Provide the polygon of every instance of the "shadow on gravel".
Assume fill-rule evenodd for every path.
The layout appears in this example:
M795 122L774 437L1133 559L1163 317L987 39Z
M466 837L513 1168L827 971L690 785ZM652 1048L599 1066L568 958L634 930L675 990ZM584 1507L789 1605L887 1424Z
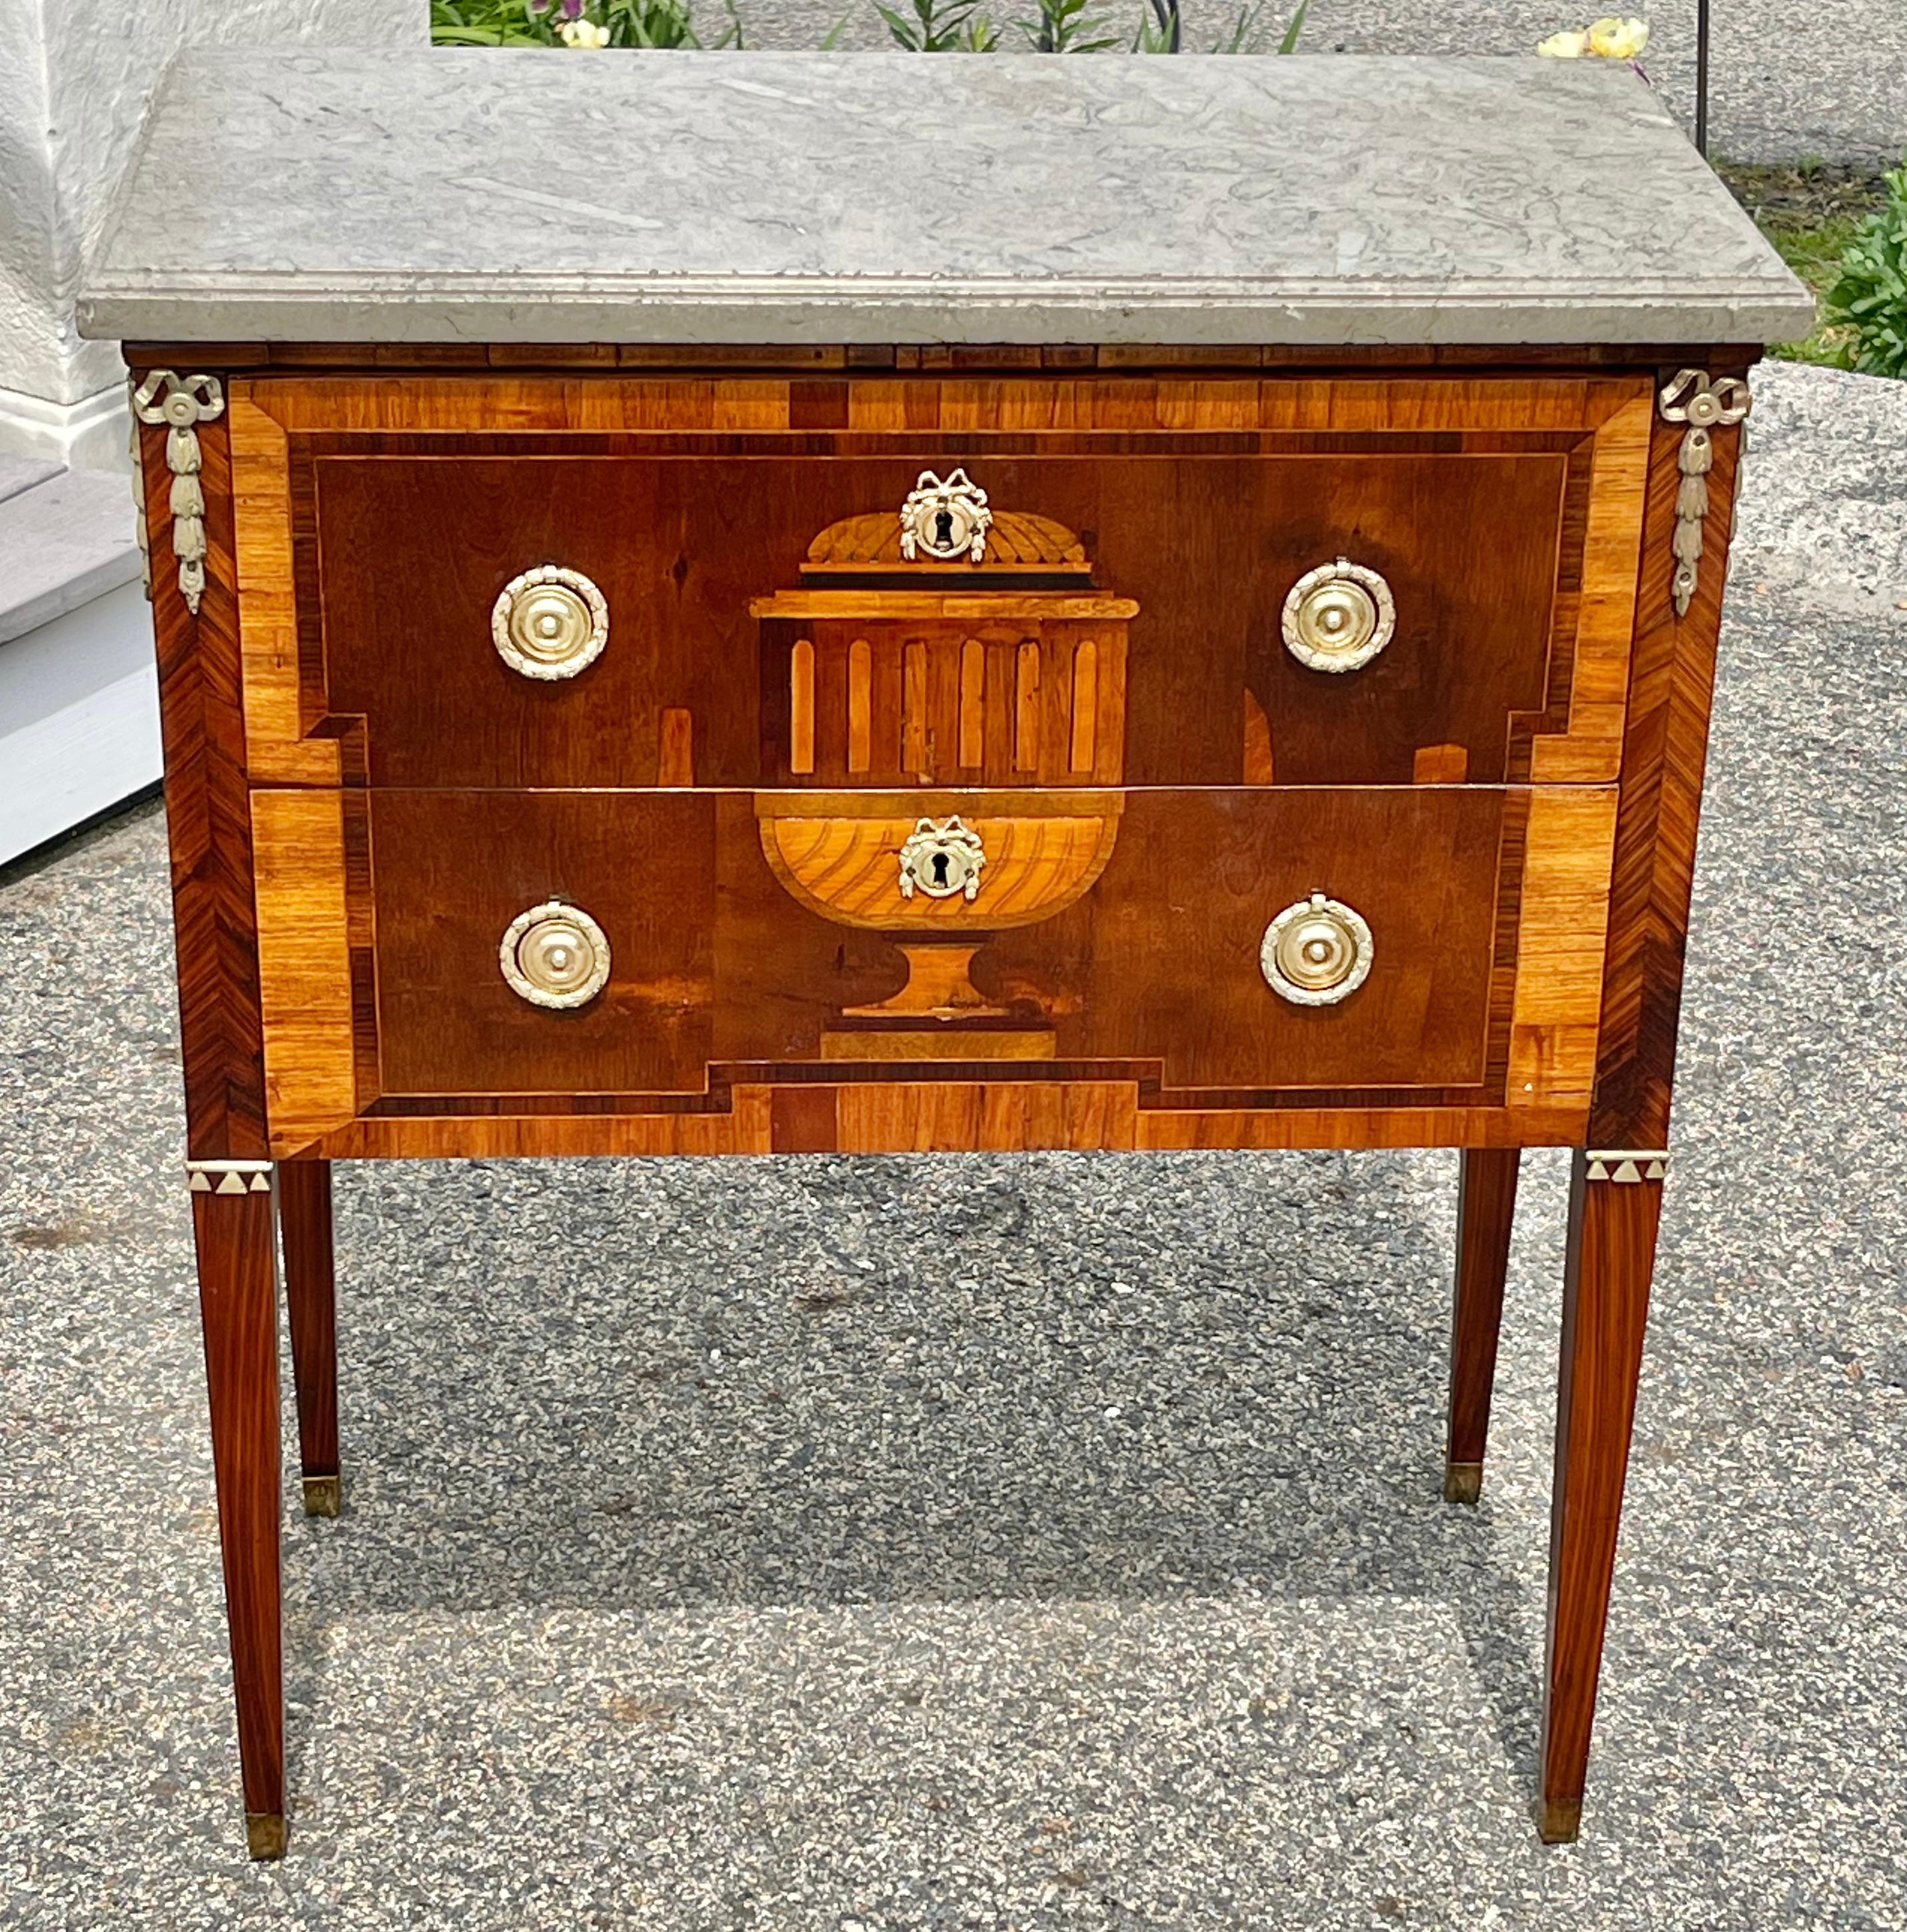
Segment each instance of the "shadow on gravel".
M748 1163L606 1162L340 1168L341 1351L347 1512L323 1537L314 1624L366 1610L826 1604L1007 1598L1425 1596L1452 1604L1512 1754L1534 1751L1537 1678L1489 1516L1445 1505L1439 1492L1455 1164L1450 1156L1294 1155L779 1160Z

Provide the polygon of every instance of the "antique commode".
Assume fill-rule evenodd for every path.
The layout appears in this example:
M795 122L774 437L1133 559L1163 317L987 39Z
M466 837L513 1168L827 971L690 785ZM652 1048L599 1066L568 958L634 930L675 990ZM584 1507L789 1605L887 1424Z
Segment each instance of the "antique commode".
M284 1848L275 1253L281 1230L307 1510L339 1509L329 1163L354 1157L1450 1146L1464 1150L1446 1495L1477 1498L1519 1148L1575 1149L1563 1306L1539 1824L1551 1840L1577 1831L1664 1174L1686 916L1747 370L1763 344L1805 329L1807 300L1635 76L1612 65L1493 60L968 60L716 53L612 56L190 54L167 80L82 312L131 364L165 726L192 1194L250 1848Z

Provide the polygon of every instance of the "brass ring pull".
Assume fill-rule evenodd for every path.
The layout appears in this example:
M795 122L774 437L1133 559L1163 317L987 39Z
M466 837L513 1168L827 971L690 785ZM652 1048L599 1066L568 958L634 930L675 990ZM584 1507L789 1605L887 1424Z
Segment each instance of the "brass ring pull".
M1363 983L1371 970L1374 949L1371 927L1354 909L1319 892L1285 908L1271 922L1263 938L1260 956L1261 971L1274 992L1290 1003L1306 1006L1333 1005L1347 998Z
M1334 673L1352 671L1370 662L1388 646L1395 628L1395 602L1386 580L1377 572L1341 558L1307 572L1294 584L1284 603L1281 622L1284 640L1292 656L1311 668Z
M555 898L520 913L506 930L500 946L500 963L504 978L514 992L529 1004L550 1010L574 1009L586 1004L599 992L609 978L611 950L603 929L586 911Z
M508 583L492 608L492 640L503 662L522 675L540 681L574 677L596 659L605 645L609 629L607 602L597 586L582 573L557 566L543 566L522 573Z

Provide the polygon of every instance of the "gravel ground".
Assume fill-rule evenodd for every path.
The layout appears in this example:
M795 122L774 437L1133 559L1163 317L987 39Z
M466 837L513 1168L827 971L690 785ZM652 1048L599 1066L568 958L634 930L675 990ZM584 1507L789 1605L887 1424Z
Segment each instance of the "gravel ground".
M0 882L0 1116L10 1129L0 1208L0 1922L11 1927L908 1932L917 1928L1624 1929L1896 1928L1907 1924L1901 1656L1907 1649L1907 1024L1906 388L1776 364L1764 368L1700 867L1676 1141L1584 1839L1545 1851L1530 1828L1563 1197L1560 1156L1526 1155L1490 1475L1475 1513L1438 1499L1455 1159L1431 1154L371 1166L339 1170L346 1515L287 1524L293 1851L278 1868L243 1858L180 1144L161 820L149 807Z
M1773 0L1716 0L1710 25L1710 153L1742 162L1791 162L1811 158L1896 164L1907 145L1907 6L1900 0L1818 0L1800 11ZM1695 100L1697 0L1630 1L1608 10L1601 1L1482 0L1313 0L1300 39L1304 52L1529 54L1541 39L1563 27L1582 27L1602 10L1634 10L1649 19L1653 37L1644 64L1674 113L1692 126ZM845 20L839 44L864 48L890 44L872 0L736 0L749 46L816 47L836 21ZM1236 27L1242 0L1182 0L1185 48L1205 52ZM1130 38L1143 0L1095 0L1089 10ZM981 0L978 10L1004 24L1037 16L1036 0ZM709 30L723 17L718 0L695 0L695 16ZM1293 0L1269 0L1264 18L1281 24L1290 17ZM1023 37L1007 24L1002 45L1024 46ZM911 0L888 0L895 11L911 18Z

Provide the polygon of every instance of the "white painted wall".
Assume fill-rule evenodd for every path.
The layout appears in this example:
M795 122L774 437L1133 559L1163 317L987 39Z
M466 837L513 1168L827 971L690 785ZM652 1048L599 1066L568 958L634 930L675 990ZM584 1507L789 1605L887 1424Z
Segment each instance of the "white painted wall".
M115 392L124 373L113 345L80 341L74 326L74 304L86 252L99 238L118 183L137 142L147 98L167 62L193 44L226 45L419 44L428 38L428 0L0 0L0 450L95 466L124 465L125 428Z

